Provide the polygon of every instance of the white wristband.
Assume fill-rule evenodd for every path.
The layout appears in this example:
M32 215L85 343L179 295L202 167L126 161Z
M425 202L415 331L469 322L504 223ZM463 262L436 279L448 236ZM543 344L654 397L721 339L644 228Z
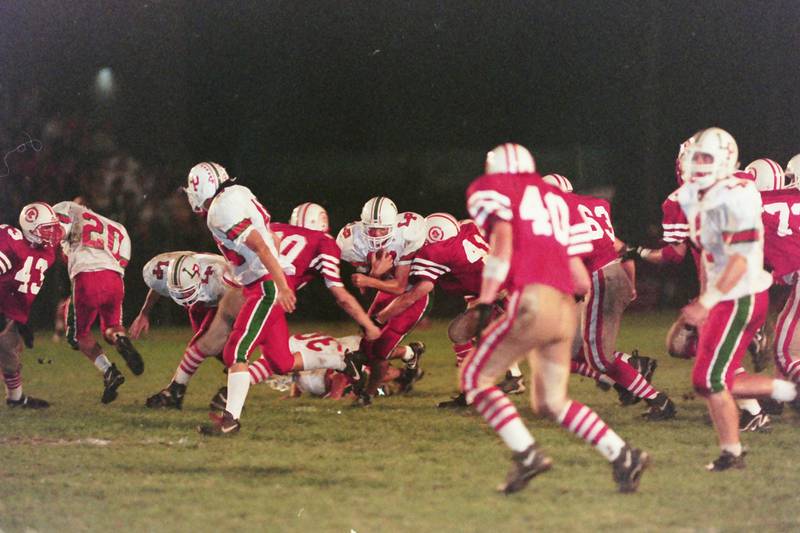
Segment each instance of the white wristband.
M712 286L707 288L705 292L698 298L700 304L707 309L713 308L722 298L724 294L720 291L714 286Z
M485 258L482 276L485 279L489 279L501 282L505 281L510 269L510 262L490 255Z
M638 247L637 252L642 259L645 260L649 260L650 255L654 254L654 250L652 249L647 248L643 247Z

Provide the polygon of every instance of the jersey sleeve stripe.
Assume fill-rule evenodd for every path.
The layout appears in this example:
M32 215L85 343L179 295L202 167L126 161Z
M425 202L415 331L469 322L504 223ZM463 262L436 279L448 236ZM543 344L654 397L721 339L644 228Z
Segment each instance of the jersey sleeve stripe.
M668 236L666 235L662 237L662 240L667 243L674 243L679 244L684 242L688 239L688 235L683 237L677 236Z
M759 232L755 229L750 229L737 232L729 232L723 233L724 240L729 244L745 243L750 242L754 242L759 240Z
M687 223L675 223L671 224L667 223L663 223L661 227L665 230L671 230L669 229L677 230L684 229L688 231L689 229L689 224Z
M312 267L316 267L317 264L322 261L327 261L334 264L339 264L340 262L339 258L328 254L321 253L314 258L310 264Z
M444 272L450 272L451 270L450 268L444 265L439 264L432 261L421 258L415 258L414 262L416 267L417 264L441 270Z
M7 256L2 252L0 252L0 273L4 273L8 272L11 268L11 263Z
M504 220L511 220L513 215L509 206L493 199L479 199L469 202L468 208L471 214L483 211L493 214Z
M412 269L409 276L420 276L428 278L433 281L437 280L440 276L439 274L428 270L422 269Z
M511 206L511 201L507 196L495 191L487 190L473 192L468 201L468 204L472 204L482 200L494 201L507 208Z
M246 229L252 225L252 221L248 218L241 221L226 231L225 235L228 240L233 241L243 233Z
M572 256L590 253L594 248L591 243L585 243L579 244L571 245L567 247L567 254Z

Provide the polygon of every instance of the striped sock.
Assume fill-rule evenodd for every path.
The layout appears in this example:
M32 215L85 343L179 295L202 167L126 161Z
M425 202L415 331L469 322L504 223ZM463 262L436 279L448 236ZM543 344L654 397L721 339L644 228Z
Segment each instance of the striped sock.
M571 400L566 404L557 418L558 423L591 445L608 460L612 461L618 457L625 443L593 410L577 401Z
M785 375L788 379L796 383L800 383L800 359L793 361L786 367Z
M22 385L21 372L18 371L13 373L4 373L3 376L7 391L7 398L11 400L17 401L22 398Z
M599 380L601 374L595 370L589 365L585 362L581 361L572 360L570 370L571 373L576 374L596 380Z
M477 394L473 403L476 409L484 418L509 448L516 452L520 452L525 450L534 443L534 439L523 423L514 405L498 387L490 387Z
M248 366L248 371L250 375L250 382L254 385L262 382L269 378L273 374L263 356L256 361Z
M202 353L195 345L189 345L186 349L179 365L176 371L174 379L175 382L184 385L188 383L191 378L196 372L199 366L207 356Z
M658 391L651 386L644 377L638 372L628 363L623 361L621 357L618 357L608 366L606 374L610 377L618 384L624 387L638 397L647 400L652 400L658 395Z
M463 361L467 356L474 345L471 341L467 343L459 344L452 344L456 359L456 366L460 367Z

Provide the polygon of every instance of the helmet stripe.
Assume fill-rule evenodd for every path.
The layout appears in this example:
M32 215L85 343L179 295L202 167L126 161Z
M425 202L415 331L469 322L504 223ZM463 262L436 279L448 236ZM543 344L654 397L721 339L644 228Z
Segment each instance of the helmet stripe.
M216 165L212 162L208 163L208 164L211 168L218 179L219 179L220 175L217 169L216 170Z
M181 255L178 259L177 257L175 264L173 268L173 276L172 281L173 285L177 287L179 284L179 276L180 268L184 259L188 257L187 255Z

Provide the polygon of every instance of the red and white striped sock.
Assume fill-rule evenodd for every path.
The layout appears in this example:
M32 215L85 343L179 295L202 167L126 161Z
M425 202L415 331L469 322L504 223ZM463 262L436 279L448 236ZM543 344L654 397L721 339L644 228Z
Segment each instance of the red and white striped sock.
M649 384L642 374L636 371L628 362L624 361L622 357L617 356L613 362L607 368L606 374L618 384L624 387L638 397L647 400L652 400L658 395L658 391Z
M591 445L608 460L612 461L616 459L625 445L625 443L593 410L577 401L569 400L557 418L559 424Z
M474 345L471 341L467 343L459 344L452 344L456 359L456 366L460 367L463 361L467 356Z
M180 384L187 384L191 378L196 372L199 366L207 356L198 350L195 345L189 345L186 349L174 376L174 381Z
M22 384L21 373L20 371L12 373L4 373L3 376L7 392L7 398L11 400L17 401L22 398Z
M254 385L263 382L273 374L266 362L263 356L256 361L248 366L248 371L250 375L250 382Z
M796 383L800 383L800 359L793 361L788 365L787 365L785 374L788 379Z
M570 373L576 374L596 380L600 378L601 374L595 370L589 365L586 362L574 360L571 361Z
M477 394L473 403L476 409L484 418L509 448L517 452L525 451L535 440L523 423L514 405L498 387L490 387Z

